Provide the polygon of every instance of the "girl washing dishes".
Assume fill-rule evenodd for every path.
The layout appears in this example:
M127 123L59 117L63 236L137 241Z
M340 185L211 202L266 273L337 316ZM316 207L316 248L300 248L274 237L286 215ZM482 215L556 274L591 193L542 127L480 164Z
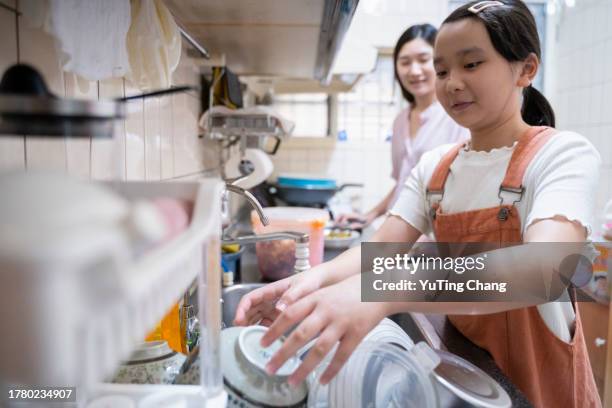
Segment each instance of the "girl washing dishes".
M441 146L425 154L410 174L389 217L373 237L373 241L414 243L421 234L433 231L437 242L477 242L493 244L500 248L512 243L527 247L534 242L585 242L591 228L593 201L599 175L600 157L592 145L582 136L573 132L554 129L554 113L548 102L531 84L540 66L540 46L534 18L523 2L518 0L472 2L455 10L442 24L435 44L434 59L437 99L451 118L471 131L470 143ZM316 343L300 367L290 376L290 382L300 382L338 342L338 349L320 382L328 382L338 371L365 335L385 316L408 311L447 314L454 326L473 342L489 351L499 367L526 395L535 407L601 407L587 354L579 311L575 302L551 302L518 307L507 303L475 302L440 303L432 302L361 303L360 282L360 248L352 248L331 261L303 273L261 288L244 297L237 310L236 323L245 325L259 321L272 326L261 341L265 347L293 326L297 326L267 367L272 372L309 340L318 335ZM523 268L516 262L511 269L518 274Z
M401 89L402 95L409 105L398 114L393 123L393 133L391 142L392 178L397 182L381 202L365 214L344 214L337 218L337 224L345 224L353 219L358 221L354 226L365 227L371 224L373 220L386 213L396 200L405 180L425 152L443 144L465 141L469 136L469 132L451 119L436 99L435 88L435 72L433 64L433 48L437 32L436 28L429 24L420 24L409 27L398 39L394 49L394 63L395 77Z

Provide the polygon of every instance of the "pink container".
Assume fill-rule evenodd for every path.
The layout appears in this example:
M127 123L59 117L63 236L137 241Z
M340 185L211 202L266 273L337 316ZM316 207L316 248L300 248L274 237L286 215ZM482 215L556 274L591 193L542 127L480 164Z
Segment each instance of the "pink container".
M251 220L255 234L261 234L273 232L290 231L305 233L309 234L309 249L310 253L309 260L311 266L320 264L323 260L324 240L324 228L329 219L329 213L325 210L302 207L268 207L263 209L270 222L269 226L263 226L256 212L251 211ZM260 273L265 280L278 280L294 274L295 256L295 240L280 240L260 242L256 243L256 251Z

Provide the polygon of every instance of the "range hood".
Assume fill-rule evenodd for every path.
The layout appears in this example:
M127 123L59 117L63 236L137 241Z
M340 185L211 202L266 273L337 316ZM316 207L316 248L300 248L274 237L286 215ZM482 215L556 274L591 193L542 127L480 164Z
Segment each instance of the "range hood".
M226 63L236 74L243 76L266 76L292 78L315 79L326 85L331 80L333 63L357 6L359 0L165 0L166 4L184 30L212 54L224 54Z

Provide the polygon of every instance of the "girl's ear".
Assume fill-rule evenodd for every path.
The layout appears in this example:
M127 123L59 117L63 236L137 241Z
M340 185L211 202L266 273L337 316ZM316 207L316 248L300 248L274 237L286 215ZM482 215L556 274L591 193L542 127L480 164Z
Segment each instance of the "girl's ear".
M526 59L522 63L522 67L520 75L518 79L517 86L527 88L532 82L537 73L540 63L538 58L535 53L530 53Z

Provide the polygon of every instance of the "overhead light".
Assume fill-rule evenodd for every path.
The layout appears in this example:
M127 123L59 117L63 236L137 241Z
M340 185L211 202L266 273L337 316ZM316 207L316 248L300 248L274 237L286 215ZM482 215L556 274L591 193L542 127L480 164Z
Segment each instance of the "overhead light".
M565 0L565 4L566 6L571 8L575 6L576 2L575 0Z

